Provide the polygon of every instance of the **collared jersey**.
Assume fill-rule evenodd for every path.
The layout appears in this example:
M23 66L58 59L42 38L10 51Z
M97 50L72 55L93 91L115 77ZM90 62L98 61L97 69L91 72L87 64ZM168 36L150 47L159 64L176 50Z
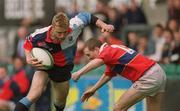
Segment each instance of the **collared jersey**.
M146 71L155 64L155 61L152 60L140 54L135 51L134 50L122 45L107 45L106 43L102 45L100 49L99 58L103 59L103 60L106 65L105 75L113 77L114 76L116 76L116 74L119 74L124 77L132 81L133 82L139 79L144 73Z
M38 29L28 37L27 38L25 42L24 47L25 49L31 51L33 47L39 47L43 48L47 50L52 54L54 61L55 65L60 66L64 66L69 64L73 64L74 56L75 58L76 49L76 45L77 39L80 34L85 26L91 22L91 14L86 12L81 12L73 18L71 19L70 20L69 34L67 36L63 42L56 43L52 42L52 40L50 37L51 26L46 27L44 28Z

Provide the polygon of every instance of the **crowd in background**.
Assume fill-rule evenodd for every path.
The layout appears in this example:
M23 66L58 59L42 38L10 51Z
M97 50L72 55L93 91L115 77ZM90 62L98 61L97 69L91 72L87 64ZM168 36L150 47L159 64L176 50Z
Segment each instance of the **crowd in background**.
M158 23L154 25L148 24L147 19L141 4L137 4L135 0L129 0L129 2L121 2L117 7L113 7L110 4L111 0L96 0L96 8L93 14L101 19L107 23L113 24L116 30L112 33L102 33L94 26L87 27L90 32L91 36L99 38L102 42L106 42L110 44L122 44L127 46L156 61L163 64L180 64L180 4L180 0L167 0L167 11L168 15L167 22L164 24ZM21 22L16 34L14 41L13 52L11 56L6 61L0 62L0 108L6 108L7 103L9 106L10 101L17 102L17 100L27 93L34 69L25 63L25 57L23 48L23 44L25 39L31 31L30 32L29 28L36 24L30 19L25 19ZM87 40L86 36L90 33L85 32L87 31L86 29L79 38L78 43L77 51L75 61L74 59L75 64L83 64L87 63L87 58L83 55L84 41ZM70 18L74 17L77 13L84 10L78 9L78 5L76 1L72 2L71 11L70 11L65 7L57 7L55 14L56 13L61 11L67 13ZM9 94L8 97L4 94ZM2 110L9 111L6 109L2 109ZM10 107L13 107L12 103Z

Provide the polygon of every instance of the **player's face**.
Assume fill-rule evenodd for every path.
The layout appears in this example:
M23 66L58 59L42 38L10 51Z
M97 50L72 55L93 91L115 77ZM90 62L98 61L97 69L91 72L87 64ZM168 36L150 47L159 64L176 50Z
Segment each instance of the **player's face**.
M62 40L61 41L65 40L65 39L68 34L68 28L65 28L54 26L52 28L52 35L51 33L52 39L58 40Z
M86 47L84 50L84 54L91 60L97 58L99 53L99 48L97 48L91 51L92 50L88 50L90 49Z

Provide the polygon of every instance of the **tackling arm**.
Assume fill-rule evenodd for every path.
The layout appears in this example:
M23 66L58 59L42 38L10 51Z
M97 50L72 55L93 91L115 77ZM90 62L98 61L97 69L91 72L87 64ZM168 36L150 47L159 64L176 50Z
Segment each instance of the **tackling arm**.
M91 61L81 69L76 72L75 71L72 75L72 79L75 81L77 81L80 77L81 76L90 71L90 70L94 70L93 69L98 67L104 64L104 61L101 59L94 59Z

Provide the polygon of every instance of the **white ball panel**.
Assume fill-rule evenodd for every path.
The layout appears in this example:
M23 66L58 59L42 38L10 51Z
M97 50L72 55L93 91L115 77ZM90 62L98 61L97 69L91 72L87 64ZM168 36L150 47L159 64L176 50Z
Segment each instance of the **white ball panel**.
M32 50L33 56L39 60L40 61L42 61L42 64L48 66L50 66L51 65L53 61L51 61L51 57L48 53L48 51L47 53L44 49L38 48L33 48Z

